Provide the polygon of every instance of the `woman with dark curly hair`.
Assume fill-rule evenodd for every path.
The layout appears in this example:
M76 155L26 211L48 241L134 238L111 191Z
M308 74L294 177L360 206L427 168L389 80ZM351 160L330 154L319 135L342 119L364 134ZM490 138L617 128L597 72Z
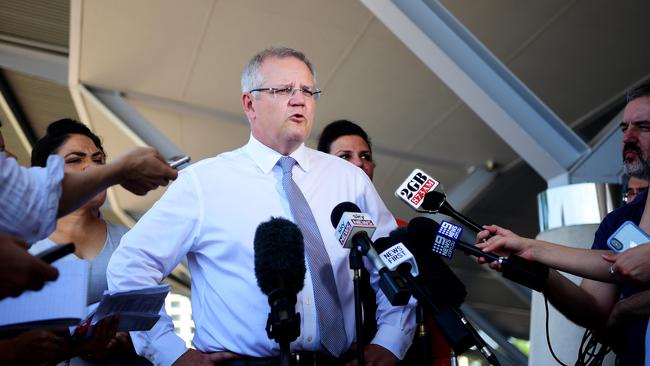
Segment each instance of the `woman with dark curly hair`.
M110 257L119 244L121 238L128 230L126 226L114 224L103 219L99 210L106 198L106 191L102 191L80 208L58 219L55 231L46 238L33 244L29 252L37 253L54 246L71 242L75 243L75 252L62 260L81 260L89 262L88 305L98 302L107 288L106 270ZM46 135L34 145L31 160L32 166L45 166L49 155L55 154L64 158L64 172L79 172L89 169L93 169L106 163L106 156L100 139L86 125L70 119L63 119L53 122L48 126ZM145 361L135 354L128 332L117 332L107 333L103 339L96 339L80 351L81 356L71 360L71 365L84 365L88 364L117 365L141 364Z

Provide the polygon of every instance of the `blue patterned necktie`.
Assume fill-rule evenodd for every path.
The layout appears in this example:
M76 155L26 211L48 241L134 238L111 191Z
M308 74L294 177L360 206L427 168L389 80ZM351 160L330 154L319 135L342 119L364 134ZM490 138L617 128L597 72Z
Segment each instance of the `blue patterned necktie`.
M337 293L333 270L320 233L311 210L303 194L292 178L292 169L296 162L292 157L284 156L277 161L283 172L282 182L283 188L287 196L292 214L304 237L306 255L312 279L315 298L315 304L318 315L318 320L322 345L334 356L339 356L346 351L347 343L340 300Z

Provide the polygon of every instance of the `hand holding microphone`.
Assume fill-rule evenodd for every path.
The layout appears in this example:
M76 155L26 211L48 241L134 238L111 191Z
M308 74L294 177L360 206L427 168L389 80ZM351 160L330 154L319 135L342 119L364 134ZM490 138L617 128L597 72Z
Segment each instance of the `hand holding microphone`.
M494 253L502 257L508 257L511 255L516 255L528 260L533 260L533 255L534 245L532 240L521 237L509 230L500 227L496 225L485 226L485 230L480 231L477 235L477 242L475 246L488 253ZM498 261L489 263L491 269L502 270L502 267ZM488 262L482 257L478 258L479 263L483 264Z

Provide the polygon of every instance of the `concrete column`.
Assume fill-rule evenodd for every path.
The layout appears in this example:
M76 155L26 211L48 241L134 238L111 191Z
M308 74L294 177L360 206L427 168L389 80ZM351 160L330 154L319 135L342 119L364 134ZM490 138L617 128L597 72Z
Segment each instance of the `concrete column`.
M620 186L588 183L584 183L553 188L541 193L538 197L541 233L536 238L543 240L578 248L590 248L598 225L604 216L620 204ZM561 361L568 365L574 365L577 358L581 341L585 330L567 319L549 304L549 336L554 352ZM538 366L557 365L549 350L547 343L544 297L541 293L533 292L531 307L530 343L529 365ZM581 278L568 274L562 273L576 284L581 283ZM608 357L603 365L614 365L614 357Z

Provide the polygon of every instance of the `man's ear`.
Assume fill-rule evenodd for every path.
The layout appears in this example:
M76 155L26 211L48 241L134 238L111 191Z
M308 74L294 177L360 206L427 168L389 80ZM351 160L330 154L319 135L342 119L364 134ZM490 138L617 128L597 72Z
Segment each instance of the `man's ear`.
M252 94L248 93L243 93L241 99L244 112L248 118L250 122L255 113L255 110L253 104Z

